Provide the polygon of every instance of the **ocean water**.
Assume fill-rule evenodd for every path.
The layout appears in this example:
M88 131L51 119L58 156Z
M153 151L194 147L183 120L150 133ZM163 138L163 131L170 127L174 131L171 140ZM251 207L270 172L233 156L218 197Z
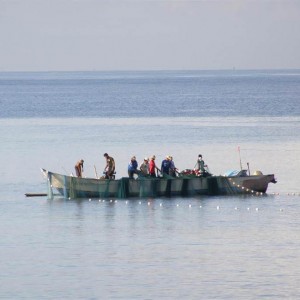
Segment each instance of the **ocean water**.
M300 70L279 70L275 71L204 71L140 72L100 72L0 73L0 174L1 178L0 189L0 299L271 299L297 299L300 295L300 240L299 221L300 199ZM158 163L167 155L172 155L178 169L193 168L199 152L214 175L224 174L228 169L240 169L239 146L243 168L249 163L251 172L259 170L266 174L275 173L278 183L269 185L267 196L253 196L138 199L93 199L69 200L57 198L52 201L45 197L25 198L24 193L46 192L46 183L40 172L40 168L64 174L74 173L74 165L79 158L85 159L84 176L94 177L94 165L100 175L105 165L103 153L107 152L116 159L117 177L126 176L128 159L134 154L140 163L145 156L156 155Z

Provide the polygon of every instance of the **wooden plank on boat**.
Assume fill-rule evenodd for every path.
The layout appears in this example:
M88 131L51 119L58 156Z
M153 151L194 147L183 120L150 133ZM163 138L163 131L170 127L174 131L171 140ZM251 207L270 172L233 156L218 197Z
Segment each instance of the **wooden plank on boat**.
M28 197L40 197L47 196L47 193L25 193L25 196Z

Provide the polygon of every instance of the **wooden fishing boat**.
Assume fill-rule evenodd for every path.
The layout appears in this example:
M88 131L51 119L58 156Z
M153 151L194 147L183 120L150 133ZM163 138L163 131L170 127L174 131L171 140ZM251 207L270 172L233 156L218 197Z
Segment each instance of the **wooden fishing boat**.
M266 193L269 182L276 183L274 174L266 175L261 174L248 176L243 172L233 176L194 176L181 174L179 177L158 178L140 177L136 179L123 178L114 180L110 179L79 178L55 173L42 169L43 173L47 179L48 187L47 195L50 200L55 196L55 190L61 196L72 199L79 198L117 198L121 199L135 197L145 198L146 197L160 197L183 196L210 195L224 195L247 194L261 194Z

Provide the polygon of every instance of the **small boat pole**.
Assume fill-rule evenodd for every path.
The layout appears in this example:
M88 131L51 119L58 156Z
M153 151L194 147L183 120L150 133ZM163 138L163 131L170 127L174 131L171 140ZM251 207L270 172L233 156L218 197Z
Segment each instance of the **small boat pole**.
M242 169L242 164L240 152L240 146L238 146L239 157L240 165L241 171Z
M250 171L249 162L247 162L248 171L249 177L250 175Z
M28 197L42 197L47 196L47 193L25 193L25 196Z

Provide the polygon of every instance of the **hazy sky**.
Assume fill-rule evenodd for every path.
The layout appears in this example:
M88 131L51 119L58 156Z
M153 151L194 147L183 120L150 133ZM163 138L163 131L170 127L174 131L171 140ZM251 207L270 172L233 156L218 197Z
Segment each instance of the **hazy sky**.
M81 70L147 70L228 69L257 69L300 68L300 0L222 0L216 1L190 0L0 0L0 71Z

